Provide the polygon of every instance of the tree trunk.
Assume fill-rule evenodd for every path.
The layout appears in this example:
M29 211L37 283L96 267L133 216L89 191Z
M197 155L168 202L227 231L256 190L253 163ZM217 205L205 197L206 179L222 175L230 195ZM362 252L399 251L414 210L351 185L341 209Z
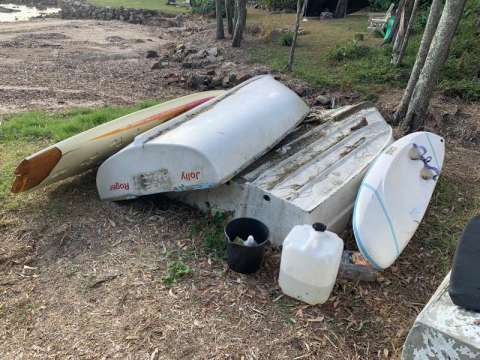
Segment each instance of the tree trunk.
M394 53L398 53L405 36L406 29L407 25L409 9L412 3L412 0L406 0L404 7L402 10L401 14L399 14L400 17L398 30L394 39L393 52Z
M394 116L393 123L397 124L405 117L413 92L421 71L424 65L430 46L438 25L441 16L444 3L444 0L433 0L430 10L430 12L419 49L417 55L416 60L411 73L408 84L406 88L399 106Z
M234 31L234 27L233 16L234 11L233 0L225 0L225 7L227 22L227 29L229 34L232 35Z
M215 0L216 14L216 39L223 39L225 38L224 29L223 17L222 10L222 0Z
M236 19L233 37L232 40L232 47L240 47L246 22L246 0L236 0Z
M297 0L297 10L295 26L293 39L292 44L290 49L289 58L287 66L287 71L292 71L295 51L298 35L298 31L300 26L300 22L302 18L305 11L306 7L308 4L308 0L304 0L303 3L303 7L301 3L303 1L301 0Z
M345 17L347 12L348 4L348 0L338 0L336 10L334 15L336 19L337 18Z
M403 39L400 48L392 53L392 64L396 66L397 66L401 63L407 47L410 34L411 30L416 14L420 0L415 0L413 6L413 7Z
M466 0L446 0L446 2L436 32L434 36L424 65L422 69L408 108L407 115L402 123L402 127L411 131L415 131L422 128L424 125L429 105L434 89L439 77L440 71L448 56L450 45L457 28L462 15Z
M406 0L400 0L396 11L395 12L395 17L394 22L392 26L392 29L388 38L384 40L384 44L392 42L396 37L398 30L400 22L401 16L400 16L402 12L405 5Z

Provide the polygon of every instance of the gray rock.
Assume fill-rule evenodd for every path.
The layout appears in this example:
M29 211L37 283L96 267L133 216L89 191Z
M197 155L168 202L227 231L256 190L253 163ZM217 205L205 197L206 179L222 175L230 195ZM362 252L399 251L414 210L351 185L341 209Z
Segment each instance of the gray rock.
M215 57L217 57L219 55L219 51L217 47L212 47L214 48L211 48L206 51L208 55Z
M148 50L146 56L147 59L152 58L158 58L159 56L158 52L154 50Z
M330 104L331 103L331 99L328 96L320 95L316 97L315 101L315 105L321 105L326 106Z

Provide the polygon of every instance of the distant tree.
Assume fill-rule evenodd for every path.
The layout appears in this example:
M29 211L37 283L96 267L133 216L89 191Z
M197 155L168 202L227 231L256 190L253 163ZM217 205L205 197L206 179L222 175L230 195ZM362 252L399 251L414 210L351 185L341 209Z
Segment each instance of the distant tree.
M404 33L402 37L399 41L400 45L392 52L392 64L397 66L401 63L407 47L410 34L415 17L419 6L420 0L415 0L413 6L412 10L409 16L408 24Z
M215 0L216 21L216 39L225 39L224 30L223 16L222 9L222 0Z
M401 124L402 128L411 131L416 131L424 126L429 105L433 92L438 81L441 69L447 59L450 46L462 15L465 6L466 0L446 0L444 8L435 33L432 40L426 59L414 88L408 108L407 113Z
M297 42L299 28L300 26L300 22L302 18L306 8L308 4L308 0L304 0L302 6L302 0L297 0L297 9L295 25L293 39L292 44L290 50L287 68L288 71L292 71L295 51Z
M341 18L346 16L348 7L348 0L338 0L334 16L337 18Z
M234 31L234 24L233 20L234 6L233 0L225 0L225 9L227 21L227 29L229 34L232 35Z
M240 47L243 36L244 29L246 24L246 18L247 14L246 5L246 0L235 0L235 13L234 20L235 18L234 27L234 31L232 39L232 47Z
M424 65L434 36L441 16L444 4L444 0L433 0L425 29L417 55L416 60L411 73L408 84L403 95L401 102L394 116L394 123L398 124L406 115L411 98L422 69Z

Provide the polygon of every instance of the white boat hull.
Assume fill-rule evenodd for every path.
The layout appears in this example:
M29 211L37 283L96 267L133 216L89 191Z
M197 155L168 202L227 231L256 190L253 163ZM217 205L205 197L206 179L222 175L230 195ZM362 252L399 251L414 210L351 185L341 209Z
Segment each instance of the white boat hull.
M365 103L323 112L315 123L305 122L289 135L275 148L229 182L213 189L175 193L170 193L169 196L205 211L227 212L236 217L253 217L262 221L270 228L270 241L275 245L281 245L289 232L295 225L324 222L330 231L343 232L350 218L356 194L362 178L371 162L393 141L391 128L372 104Z
M101 199L114 200L129 199L144 195L165 192L201 189L214 187L227 181L274 146L305 117L309 110L306 104L292 91L269 76L261 76L252 79L234 88L223 95L190 112L180 116L167 124L161 125L135 138L134 142L108 159L100 166L97 176L97 188Z
M420 174L425 164L420 160L411 160L409 153L414 144L424 147L427 151L426 156L431 156L430 164L439 170L442 169L445 149L444 139L437 135L426 132L416 132L399 139L384 151L371 167L363 180L357 196L353 218L353 227L356 240L359 249L372 265L379 269L384 269L393 264L413 236L422 220L429 203L437 182L433 179L423 179Z

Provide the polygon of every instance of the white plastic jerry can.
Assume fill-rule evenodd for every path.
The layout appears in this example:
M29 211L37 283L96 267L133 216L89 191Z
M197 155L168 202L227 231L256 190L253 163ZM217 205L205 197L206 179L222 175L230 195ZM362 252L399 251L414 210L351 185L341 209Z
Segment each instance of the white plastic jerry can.
M336 234L326 230L326 226L320 223L316 223L312 225L298 225L293 228L284 240L280 267L279 284L283 292L287 295L312 305L319 304L326 302L332 290L335 283L341 260L343 251L343 240Z

